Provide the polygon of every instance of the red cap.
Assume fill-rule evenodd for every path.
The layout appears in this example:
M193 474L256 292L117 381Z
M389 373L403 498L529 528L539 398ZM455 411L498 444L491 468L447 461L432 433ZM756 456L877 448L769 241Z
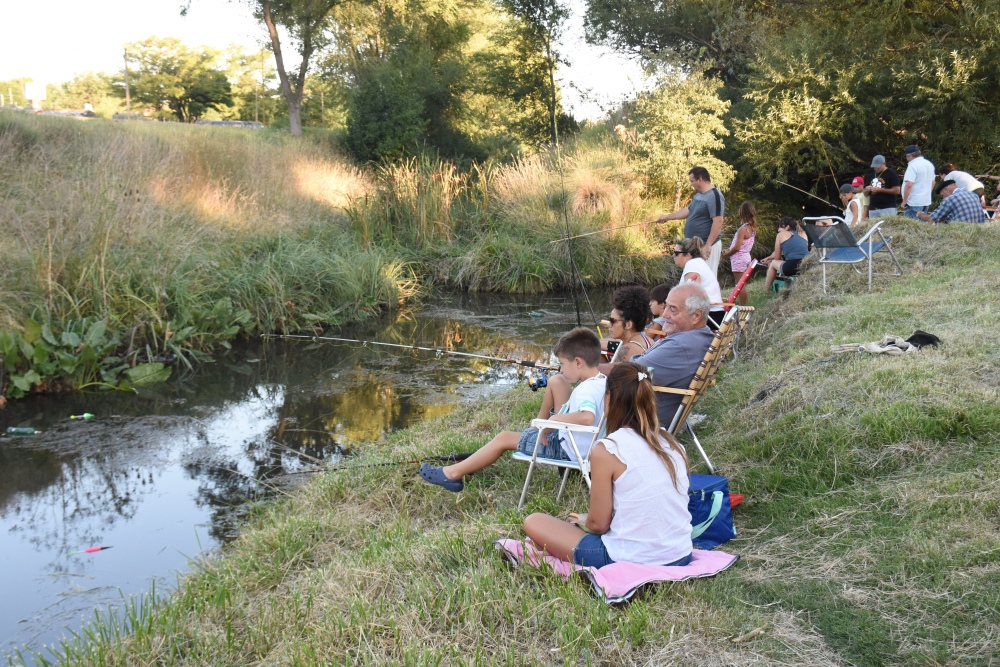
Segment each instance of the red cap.
M861 188L864 184L864 180L862 176L854 177L851 183L852 187L857 188Z

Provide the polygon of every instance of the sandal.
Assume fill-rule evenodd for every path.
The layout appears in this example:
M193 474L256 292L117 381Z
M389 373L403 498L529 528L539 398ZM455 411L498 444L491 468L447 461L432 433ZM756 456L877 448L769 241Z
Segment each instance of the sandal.
M420 471L421 477L428 483L440 486L445 489L452 492L461 492L464 487L464 482L462 479L454 480L447 478L443 471L442 467L436 467L424 462L421 466Z

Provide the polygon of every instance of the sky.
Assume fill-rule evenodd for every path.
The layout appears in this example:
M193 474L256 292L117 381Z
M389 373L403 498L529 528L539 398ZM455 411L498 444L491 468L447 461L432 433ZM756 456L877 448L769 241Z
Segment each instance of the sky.
M254 20L248 7L234 0L192 0L186 17L180 15L181 0L102 0L96 3L77 0L46 0L42 2L8 2L3 9L5 29L0 40L0 80L29 77L37 83L60 83L86 72L113 72L122 68L124 44L152 36L177 38L192 47L204 45L221 49L235 42L250 49L259 48L266 39L266 28ZM561 49L571 60L570 66L561 68L559 79L563 89L564 103L578 119L602 117L601 110L644 87L644 77L638 64L607 49L587 45L583 39L582 0L573 0L574 13Z

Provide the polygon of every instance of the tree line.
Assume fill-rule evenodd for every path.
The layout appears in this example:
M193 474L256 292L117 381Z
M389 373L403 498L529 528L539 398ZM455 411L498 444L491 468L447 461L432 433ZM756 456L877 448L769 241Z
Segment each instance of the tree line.
M862 173L876 152L898 161L903 146L915 142L938 159L974 171L994 170L1000 159L1000 2L968 3L957 0L885 0L861 4L844 0L669 0L587 0L585 19L587 39L643 60L659 84L613 112L618 134L652 194L679 201L690 164L705 164L725 184L735 180L747 191L784 181L829 195L847 175ZM307 125L339 129L343 144L361 161L391 160L428 149L465 164L553 143L561 131L573 131L576 122L563 111L554 72L563 59L556 46L570 10L556 0L249 0L270 41L265 54L190 48L174 40L153 38L129 46L132 100L186 121L209 115L286 125L296 135ZM109 75L87 75L65 85L55 94L75 101L101 90L121 98L125 71Z

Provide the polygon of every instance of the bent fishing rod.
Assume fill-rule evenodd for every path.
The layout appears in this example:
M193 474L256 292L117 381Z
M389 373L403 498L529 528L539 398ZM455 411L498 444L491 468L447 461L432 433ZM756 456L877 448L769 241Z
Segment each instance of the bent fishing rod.
M603 229L557 239L549 242L550 245L567 241L599 234L612 232L634 227L642 226L657 223L657 220L652 220L629 224L621 226ZM839 207L820 197L802 189L779 180L775 179L775 182L798 191L808 196L821 201L831 207L839 210Z
M366 340L321 336L285 334L262 334L261 338L287 339L338 342L360 344L364 346L373 345L430 352L440 355L444 354L513 364L530 368L535 368L548 371L558 371L559 367L544 364L530 360L513 359L451 350L413 345Z
M838 206L832 204L827 200L820 197L802 189L777 179L775 179L775 182L791 188L809 196L822 202L835 209L840 210Z
M655 223L657 220L652 220L604 229L594 231L571 236L550 241L550 245L576 239L590 236L598 234L611 232L634 227L647 225Z

